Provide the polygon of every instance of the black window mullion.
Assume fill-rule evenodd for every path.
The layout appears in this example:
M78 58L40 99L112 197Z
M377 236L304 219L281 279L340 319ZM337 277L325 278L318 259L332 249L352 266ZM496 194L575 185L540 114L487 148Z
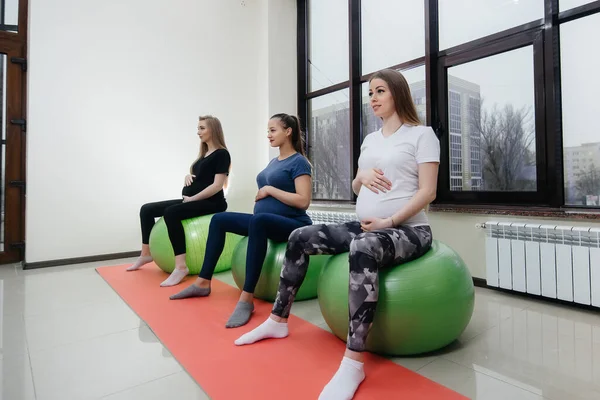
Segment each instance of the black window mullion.
M559 27L558 20L559 0L545 0L545 27L543 33L543 70L535 70L536 77L543 77L542 85L545 96L545 106L543 110L545 117L545 135L544 140L546 147L546 159L547 189L548 201L551 206L560 207L564 205L564 184L562 122L560 59Z
M437 95L438 85L438 63L439 41L438 4L438 0L424 0L425 4L425 57L426 79L426 106L427 124L433 127L435 131L439 128L438 101ZM440 133L436 132L439 137Z
M563 23L568 22L577 19L598 13L600 13L600 0L598 0L585 4L581 6L558 13L558 5L552 9L555 10L554 14L558 16L558 22ZM556 0L545 0L546 8L547 8L549 3L554 4Z
M351 180L355 177L358 169L358 160L360 153L360 147L362 140L362 124L361 63L361 0L349 0L349 81L350 79L349 92L350 104L349 104L350 132L350 151L352 170ZM356 198L353 193L353 198Z
M456 53L460 53L473 50L475 48L486 48L495 43L504 41L515 35L521 35L524 33L534 31L538 31L544 26L544 19L539 19L504 31L493 34L443 50L438 53L440 57L453 55Z
M540 30L535 31L527 31L520 34L512 36L504 40L495 42L483 47L477 47L470 49L466 49L458 53L454 53L449 55L441 56L439 60L442 60L446 67L450 67L463 64L470 62L475 61L491 56L500 54L528 46L533 44L535 39L539 34Z
M552 163L551 146L548 146L548 140L550 129L553 125L547 118L548 92L545 87L545 60L544 37L542 33L539 33L534 40L533 44L534 88L535 136L536 162L536 189L538 193L542 193L546 205L550 205L556 191L555 188L556 173L550 173Z
M438 193L442 194L438 198L444 198L444 191L448 191L450 186L450 166L449 137L445 134L443 122L447 120L447 84L446 69L439 61L439 15L438 0L425 0L425 57L426 79L426 108L427 124L433 128L440 142L440 164L438 174Z
M306 133L306 147L305 151L309 154L308 150L310 145L308 131L308 100L306 96L308 89L308 7L307 0L297 0L297 83L297 107L298 116Z
M447 69L443 59L438 59L437 66L437 71L431 71L436 74L437 87L432 89L432 107L437 107L438 117L438 124L436 132L440 142L440 164L438 174L438 193L435 203L444 203L451 199L450 182L450 138L448 126L448 88Z

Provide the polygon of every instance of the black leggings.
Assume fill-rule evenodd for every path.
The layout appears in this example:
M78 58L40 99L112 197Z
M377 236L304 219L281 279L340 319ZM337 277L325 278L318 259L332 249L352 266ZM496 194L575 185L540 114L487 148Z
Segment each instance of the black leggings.
M325 254L338 254L349 251L349 266L350 270L349 289L349 330L346 347L359 353L365 350L368 331L372 323L378 301L379 287L379 270L418 258L428 251L432 242L432 233L429 226L420 226L416 227L402 226L363 233L359 221L342 224L314 225L296 229L289 237L280 280L278 294L273 307L272 313L277 316L287 318L296 294L306 276L310 255Z
M219 202L205 201L207 200L192 201L185 203L180 199L176 200L170 200L145 204L141 208L140 215L142 234L142 244L149 244L150 233L155 223L155 218L163 216L167 227L170 240L176 256L186 253L185 242L185 235L182 221L194 217L222 212L227 209L227 205L225 201Z
M211 221L203 265L198 276L211 281L215 267L224 248L227 232L248 237L246 260L246 276L243 290L248 293L253 293L260 277L267 250L267 239L285 243L293 230L308 224L298 220L271 213L248 214L232 212L226 212L216 215Z

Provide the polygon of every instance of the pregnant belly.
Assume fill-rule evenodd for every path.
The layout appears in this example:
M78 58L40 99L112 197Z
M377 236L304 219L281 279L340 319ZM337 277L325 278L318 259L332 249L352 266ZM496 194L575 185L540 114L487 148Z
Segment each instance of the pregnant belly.
M387 218L391 216L406 205L409 200L408 198L399 198L390 196L389 193L382 193L376 194L367 189L360 191L356 205L356 212L359 219L360 220L371 218Z

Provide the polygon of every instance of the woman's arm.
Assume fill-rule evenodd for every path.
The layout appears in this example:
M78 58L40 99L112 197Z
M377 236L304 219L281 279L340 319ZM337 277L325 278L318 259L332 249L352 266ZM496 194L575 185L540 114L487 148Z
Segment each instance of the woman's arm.
M358 168L356 176L352 182L352 189L354 193L354 194L358 195L361 189L362 183L361 170L359 169Z
M381 191L385 193L386 191L391 189L391 181L385 177L383 171L377 168L374 168L370 170L361 171L359 168L355 178L352 182L352 189L355 194L358 195L363 185L368 189L372 191L377 194Z
M197 194L186 199L186 196L184 196L184 202L191 201L197 201L206 199L211 197L216 194L220 191L223 190L224 184L227 178L227 174L216 174L213 183Z
M418 172L419 188L415 194L403 208L395 213L391 218L393 221L393 226L398 226L408 219L415 215L422 210L436 198L439 163L435 162L426 162L418 165Z
M259 190L256 200L269 196L273 197L285 204L289 206L305 210L309 207L312 195L312 178L308 175L301 175L294 180L296 193L287 192L276 188L272 186L265 186Z

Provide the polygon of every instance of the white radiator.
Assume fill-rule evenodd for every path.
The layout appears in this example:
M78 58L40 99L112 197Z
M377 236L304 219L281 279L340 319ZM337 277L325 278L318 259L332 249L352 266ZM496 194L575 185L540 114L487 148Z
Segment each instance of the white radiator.
M332 224L349 222L359 220L355 213L349 212L324 211L312 210L308 210L307 213L313 221L313 224Z
M486 233L486 275L487 285L495 287L588 305L600 307L600 229L596 228L546 225L490 221L485 223Z

